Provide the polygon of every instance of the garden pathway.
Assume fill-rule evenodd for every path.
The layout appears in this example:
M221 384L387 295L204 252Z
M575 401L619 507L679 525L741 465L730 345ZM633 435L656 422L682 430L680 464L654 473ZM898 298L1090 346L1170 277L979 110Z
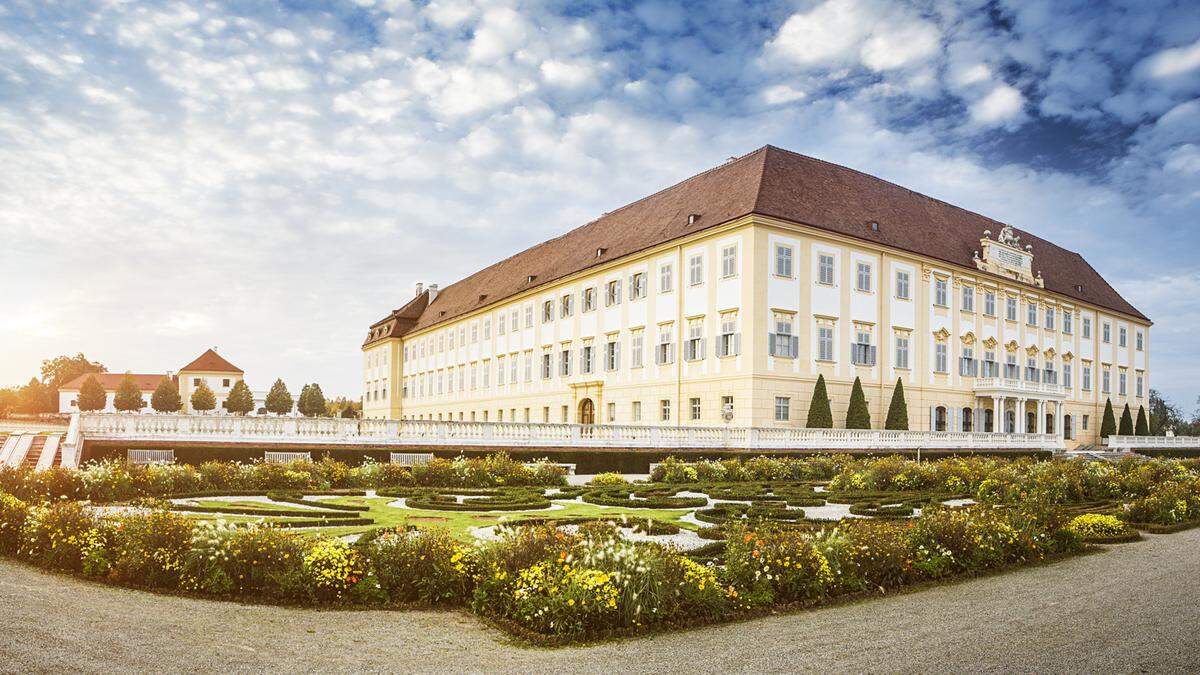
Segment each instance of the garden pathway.
M44 572L5 559L0 563L0 672L366 671L419 672L695 672L828 671L915 672L1012 671L1171 672L1195 669L1200 648L1200 529L1124 545L1049 565L837 607L653 637L563 650L528 649L510 645L503 635L463 612L320 611L234 604L155 595L106 586Z

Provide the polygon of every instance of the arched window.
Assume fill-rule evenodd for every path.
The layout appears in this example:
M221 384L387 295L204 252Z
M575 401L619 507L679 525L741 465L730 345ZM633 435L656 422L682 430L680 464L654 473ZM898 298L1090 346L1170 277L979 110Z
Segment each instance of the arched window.
M938 406L935 410L935 431L947 431L947 409L942 406Z
M1068 414L1069 415L1064 415L1064 438L1067 440L1073 440L1073 420L1072 416Z
M969 432L974 432L974 410L968 407L964 407L961 412L962 426L962 431Z
M983 430L990 433L994 433L996 431L995 426L994 411L991 409L985 409L983 417L984 426Z

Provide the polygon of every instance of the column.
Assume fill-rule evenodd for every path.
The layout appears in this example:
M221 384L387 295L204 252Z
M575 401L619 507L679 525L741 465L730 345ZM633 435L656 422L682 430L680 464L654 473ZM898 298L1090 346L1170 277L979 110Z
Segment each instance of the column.
M992 429L993 433L1003 433L1004 429L1003 423L1004 403L1005 399L1003 396L993 395L993 425Z
M1014 429L1016 433L1027 433L1026 426L1027 421L1026 416L1027 399L1019 397L1015 399L1014 422Z
M1058 438L1065 438L1065 401L1055 401L1055 432Z
M1045 422L1045 399L1037 399L1036 402L1036 426L1035 424L1036 433L1043 434L1048 433Z

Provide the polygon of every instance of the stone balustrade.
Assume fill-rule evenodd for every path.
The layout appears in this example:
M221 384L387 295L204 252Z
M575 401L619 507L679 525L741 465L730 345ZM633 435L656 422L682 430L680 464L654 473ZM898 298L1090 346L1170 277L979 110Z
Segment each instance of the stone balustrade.
M1127 449L1131 450L1142 449L1175 448L1200 448L1200 437L1192 436L1152 436L1112 435L1103 441L1104 445L1114 450Z
M862 430L829 429L557 424L319 418L210 416L202 415L133 415L114 413L77 413L71 427L78 430L75 440L103 440L312 444L358 446L536 447L764 449L814 449L823 450L988 449L1061 450L1062 438L1052 434Z

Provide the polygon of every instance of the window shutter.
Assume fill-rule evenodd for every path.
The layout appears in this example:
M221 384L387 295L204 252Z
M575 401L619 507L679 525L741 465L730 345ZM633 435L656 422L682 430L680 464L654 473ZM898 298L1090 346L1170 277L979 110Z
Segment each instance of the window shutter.
M790 339L791 357L795 358L798 357L798 336L791 336Z
M929 430L932 431L936 430L936 406L930 406L929 411Z
M736 333L732 335L733 339L733 344L732 355L740 355L740 333Z
M698 353L694 355L695 358L700 359L704 358L707 354L706 343L706 338L701 338L698 342Z
M777 354L776 346L777 338L777 334L773 333L769 333L769 356L776 356Z

